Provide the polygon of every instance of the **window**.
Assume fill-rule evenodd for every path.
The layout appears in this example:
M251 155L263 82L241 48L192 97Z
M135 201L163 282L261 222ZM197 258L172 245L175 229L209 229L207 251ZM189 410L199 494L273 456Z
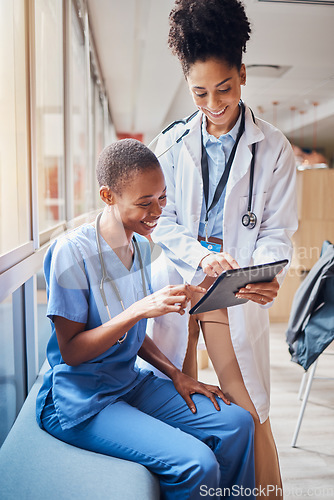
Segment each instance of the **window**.
M43 259L50 239L68 226L79 224L103 203L99 200L95 171L96 158L105 144L106 136L115 139L115 132L106 115L107 103L101 84L102 78L89 67L97 68L97 60L89 49L89 32L83 30L82 19L89 26L85 2L45 0L0 0L0 262L0 447L8 433L45 359L47 343L51 333L50 322L46 316L47 303L45 282L42 270Z
M36 124L36 138L37 144L36 153L38 169L38 197L39 231L45 231L65 219L64 157L64 103L63 60L63 21L62 2L56 2L52 0L35 0L35 50L36 72L36 108L35 112Z
M88 100L88 83L85 53L85 40L83 31L76 11L72 3L72 32L71 47L72 53L71 57L72 69L71 95L72 101L72 135L73 173L73 187L74 211L73 213L74 217L78 216L90 210L93 197L90 176L88 152L88 108L87 104Z
M30 183L28 172L27 120L27 83L25 31L25 4L23 0L4 1L0 0L0 143L0 254L3 254L31 240L30 229L30 205L29 201Z
M103 209L104 204L98 195L99 189L98 183L96 178L95 169L98 157L104 147L104 121L103 106L100 97L100 93L99 88L96 83L94 86L94 142L95 146L94 151L94 189L96 193L97 206Z
M42 367L46 357L46 350L47 344L51 335L51 327L50 320L46 317L47 306L46 283L42 269L37 274L37 318L38 360L38 370Z
M95 85L95 142L96 160L101 152L104 146L104 122L103 105L100 94L99 89L97 85Z
M13 317L12 298L10 297L0 304L0 385L0 447L16 417L16 387L15 378L14 355L13 328Z

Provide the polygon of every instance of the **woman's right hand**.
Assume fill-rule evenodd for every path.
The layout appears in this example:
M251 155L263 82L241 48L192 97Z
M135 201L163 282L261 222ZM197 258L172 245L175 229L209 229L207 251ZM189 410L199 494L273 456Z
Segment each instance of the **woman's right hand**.
M193 293L205 293L207 290L199 286L195 286L187 284L181 285L169 285L154 293L143 298L135 303L132 307L135 308L137 314L142 318L151 318L160 316L172 312L176 312L183 316L188 302L190 301Z
M240 267L236 260L232 256L226 252L213 252L204 257L201 261L199 265L203 268L204 273L211 277L217 277L225 270L236 269Z

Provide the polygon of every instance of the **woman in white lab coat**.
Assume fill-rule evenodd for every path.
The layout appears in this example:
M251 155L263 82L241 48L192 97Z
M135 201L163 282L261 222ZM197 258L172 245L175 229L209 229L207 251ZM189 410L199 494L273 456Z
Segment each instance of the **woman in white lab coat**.
M166 178L168 203L151 238L165 250L156 263L160 270L158 288L163 285L162 258L167 262L164 280L174 284L178 282L201 283L207 288L223 270L285 259L291 260L292 252L291 236L297 227L295 191L295 162L290 144L280 131L271 125L253 116L249 108L241 102L241 85L246 85L246 70L241 58L251 30L242 4L237 0L177 0L170 16L169 46L180 61L194 102L199 111L188 120L177 124L161 136L156 153L161 154L160 161ZM195 355L199 329L201 325L208 352L223 390L235 402L250 411L255 421L255 461L257 486L265 489L258 492L270 498L282 498L281 482L277 453L269 422L269 323L267 306L277 295L284 272L270 283L255 284L240 290L238 295L250 301L234 307L190 316L188 336L183 333L186 329L185 319L167 315L151 323L153 339L170 359L187 373L196 376ZM229 163L231 167L227 182L218 198L216 205L209 209L224 169L228 169ZM253 192L250 211L248 207L251 163L255 152ZM203 159L206 155L208 168L208 178L203 177ZM246 217L243 225L243 215L256 215L255 225ZM204 195L206 185L208 190L208 200ZM233 159L233 147L237 144ZM183 139L175 143L184 134Z

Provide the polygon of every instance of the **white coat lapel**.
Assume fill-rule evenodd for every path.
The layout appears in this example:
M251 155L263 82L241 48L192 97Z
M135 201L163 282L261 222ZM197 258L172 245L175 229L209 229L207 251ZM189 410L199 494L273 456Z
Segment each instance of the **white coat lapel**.
M197 170L201 173L201 133L202 113L198 113L198 115L189 123L190 127L190 131L187 136L183 139L183 143L185 148L188 153L193 164Z
M245 136L243 135L240 140L232 166L229 176L226 191L226 197L229 194L238 181L245 176L249 169L252 157L251 146L247 144Z
M181 167L177 172L181 175L176 174L175 180L176 184L176 189L179 195L179 201L177 206L179 222L189 228L192 234L197 237L201 211L203 195L203 190L201 170L201 113L193 118L189 124L190 131L182 140L179 157L177 163ZM190 192L189 196L185 195Z

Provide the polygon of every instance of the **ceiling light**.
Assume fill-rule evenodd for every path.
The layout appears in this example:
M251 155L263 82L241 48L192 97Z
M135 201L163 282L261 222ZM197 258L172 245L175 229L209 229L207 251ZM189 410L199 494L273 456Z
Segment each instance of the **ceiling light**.
M251 64L246 66L248 76L262 77L267 78L278 78L284 75L292 66L286 66L267 64Z

